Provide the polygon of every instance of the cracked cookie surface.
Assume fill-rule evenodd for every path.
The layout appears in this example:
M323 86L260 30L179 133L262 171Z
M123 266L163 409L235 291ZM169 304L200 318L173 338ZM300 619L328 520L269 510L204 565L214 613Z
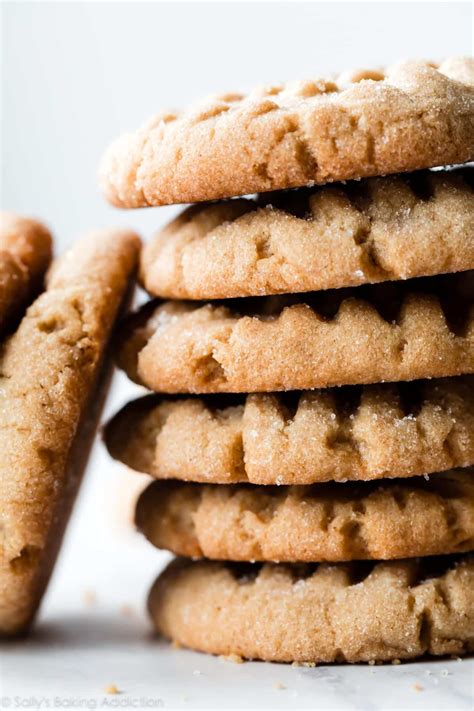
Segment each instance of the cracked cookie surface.
M241 484L233 485L210 485L175 482L152 482L137 500L136 525L149 541L159 548L167 549L179 556L237 561L311 562L334 562L356 560L384 560L474 551L474 467L430 475L429 480L419 476L406 481L399 480L338 484L318 484L313 486L265 487Z
M179 114L163 113L157 115L134 133L122 136L108 149L100 165L99 178L102 192L109 201L121 207L136 207L210 200L253 193L466 162L474 158L474 131L472 121L474 101L474 60L452 57L439 65L421 61L405 62L384 70L354 70L335 79L316 79L257 89L247 95L229 94L211 98Z
M47 228L37 221L7 212L0 212L0 335L10 328L13 321L19 319L22 310L41 288L44 275L50 263L52 254L52 240L51 235Z
M88 456L107 383L104 354L112 327L125 294L138 257L139 239L131 232L111 230L93 233L79 242L54 264L48 276L47 288L29 308L15 333L3 343L0 353L0 521L2 532L0 547L0 635L12 635L25 631L31 622L50 575L70 509Z
M314 189L261 195L258 200L242 199L188 208L145 245L141 258L140 276L142 285L153 295L167 298L210 299L311 291L474 269L474 217L472 184L473 170L465 169L451 172L441 171L372 179L360 182Z
M395 477L408 477L474 464L474 378L467 376L436 381L346 387L301 393L171 398L149 395L127 404L110 422L105 429L105 440L111 456L135 470L147 473L158 479L172 479L221 484L243 482L265 485L282 484L309 484L328 481L365 480Z
M471 555L458 558L445 557L371 563L305 565L273 564L237 564L207 561L194 562L184 559L175 560L156 580L149 597L149 610L157 631L182 645L204 652L221 655L235 654L245 658L284 662L361 662L416 658L425 655L464 654L474 650L474 561Z
M203 304L190 302L150 302L124 324L118 356L119 364L133 380L158 392L181 393L248 392L288 390L448 376L474 372L474 341L473 272L458 274L311 293L300 296L261 297Z

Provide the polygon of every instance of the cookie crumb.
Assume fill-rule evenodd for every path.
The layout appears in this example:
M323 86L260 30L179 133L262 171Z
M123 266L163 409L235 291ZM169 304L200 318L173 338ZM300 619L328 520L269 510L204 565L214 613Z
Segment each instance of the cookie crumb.
M82 600L85 606L90 607L96 604L97 602L97 597L96 593L92 590L91 589L87 589L83 591L82 596Z
M422 686L418 683L414 683L412 686L412 687L416 692L420 692L425 688Z
M134 609L131 605L125 604L120 607L120 614L125 617L132 617L134 614Z
M305 662L293 661L291 665L291 666L298 667L314 668L316 666L316 662Z
M277 681L276 683L275 681L274 687L275 689L282 690L286 689L286 686L279 681Z
M104 692L109 695L116 695L120 693L120 691L119 690L115 684L109 684L109 685L105 687Z
M401 660L397 658L392 660L392 665L399 665L401 664Z
M231 662L236 664L240 664L244 663L244 660L240 655L232 653L233 654L225 655L220 655L220 658L224 660L224 661Z
M368 663L370 666L374 666L375 664L375 660L369 660Z

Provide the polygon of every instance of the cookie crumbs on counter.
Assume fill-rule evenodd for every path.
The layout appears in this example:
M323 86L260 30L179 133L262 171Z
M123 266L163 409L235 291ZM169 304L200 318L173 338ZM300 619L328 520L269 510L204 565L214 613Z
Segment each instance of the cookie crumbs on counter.
M90 607L96 604L97 602L97 597L96 592L90 589L87 589L83 591L82 595L82 599L83 603L85 606Z
M275 689L282 690L286 689L286 686L279 681L277 681L276 683L275 681L274 687Z
M414 683L412 686L413 688L416 692L421 692L425 688L418 683Z
M127 604L123 604L120 608L120 614L125 617L130 617L134 616L135 612L134 608L131 605Z
M109 684L109 685L105 687L104 692L109 695L116 695L120 693L121 693L115 684Z
M391 663L393 664L391 665L399 665L401 664L401 660L397 658L395 659L393 659Z
M240 664L244 663L244 660L240 655L232 653L233 654L225 655L220 655L220 659L225 660L223 661L231 662L236 664Z

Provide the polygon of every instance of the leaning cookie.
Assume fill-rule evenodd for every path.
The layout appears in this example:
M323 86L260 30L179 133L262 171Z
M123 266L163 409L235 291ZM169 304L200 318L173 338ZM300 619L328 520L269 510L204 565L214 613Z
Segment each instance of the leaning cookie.
M474 464L474 377L466 376L441 380L350 387L299 393L171 398L149 395L127 404L109 423L105 430L105 441L111 456L135 470L147 473L158 479L174 479L217 484L248 482L261 485L284 484L309 484L328 481L365 480L396 477L409 477Z
M0 549L0 634L8 636L24 632L30 624L41 599L57 555L66 522L88 455L106 387L104 353L116 316L123 301L138 257L139 240L133 233L113 230L94 233L74 246L53 268L49 276L47 290L29 308L18 329L4 344L0 353L0 491L2 538Z
M137 500L136 524L152 544L181 556L237 561L312 562L334 562L356 560L383 560L474 551L474 467L431 475L428 480L420 476L406 481L395 480L372 483L322 484L312 486L264 487L241 484L235 485L210 485L175 482L152 482Z
M150 302L128 320L123 329L118 361L132 379L158 392L178 393L248 392L308 389L337 385L369 383L449 376L474 372L474 344L473 271L460 274L311 293L300 297L293 295L202 304L190 302Z
M336 79L322 78L257 89L246 96L232 93L214 97L179 114L167 113L158 114L135 133L124 135L109 148L100 166L100 181L103 193L110 202L122 207L132 207L201 201L253 193L465 162L474 159L474 131L472 117L474 106L474 60L453 57L438 65L420 61L408 61L384 70L355 70Z
M0 335L13 326L15 320L19 320L23 310L27 305L41 289L43 278L51 260L52 250L52 240L51 235L47 228L40 223L34 220L5 212L0 212Z
M444 557L371 563L305 565L273 564L242 564L206 561L194 562L184 559L175 560L159 577L150 592L149 609L157 631L183 645L197 650L220 655L239 655L245 658L282 662L318 663L331 662L368 662L416 658L425 655L465 654L474 650L474 559L470 556Z
M291 191L260 196L259 200L235 200L188 208L157 235L142 251L140 273L142 285L153 295L166 298L209 299L304 292L474 269L474 218L471 170L431 172L366 180L361 182L309 190Z

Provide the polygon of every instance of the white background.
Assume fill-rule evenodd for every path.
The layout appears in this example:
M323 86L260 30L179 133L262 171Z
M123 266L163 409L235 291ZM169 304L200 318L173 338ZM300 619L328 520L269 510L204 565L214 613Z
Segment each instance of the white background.
M133 130L161 108L177 108L210 93L249 88L254 84L309 77L359 66L375 66L415 57L438 59L451 55L472 53L472 7L468 2L418 3L311 2L213 3L71 2L3 3L3 105L2 206L38 216L50 224L61 248L83 230L117 224L131 225L147 234L172 213L170 208L124 212L109 207L102 201L95 186L98 161L107 144L123 131Z
M424 3L255 2L251 3L2 2L2 208L40 217L52 227L59 251L86 229L128 224L147 236L175 212L176 207L122 212L106 205L96 191L96 168L103 149L118 133L135 128L161 108L176 108L209 93L242 89L261 83L313 76L359 66L377 66L411 57L436 58L472 52L472 7L468 2ZM58 566L43 607L36 636L28 645L13 645L3 654L0 680L3 694L29 696L43 694L98 698L105 685L112 682L134 697L162 698L166 705L233 707L244 702L262 707L377 708L464 708L473 673L460 664L447 674L439 664L429 676L422 665L370 669L364 668L301 671L268 665L232 665L151 643L143 610L146 590L166 556L153 550L133 532L130 517L134 493L144 482L111 463L99 444L94 453ZM106 409L113 412L133 389L119 376ZM125 604L133 607L133 617L125 617L120 608ZM274 683L283 680L288 689L276 691ZM423 685L423 692L415 693L413 682Z

